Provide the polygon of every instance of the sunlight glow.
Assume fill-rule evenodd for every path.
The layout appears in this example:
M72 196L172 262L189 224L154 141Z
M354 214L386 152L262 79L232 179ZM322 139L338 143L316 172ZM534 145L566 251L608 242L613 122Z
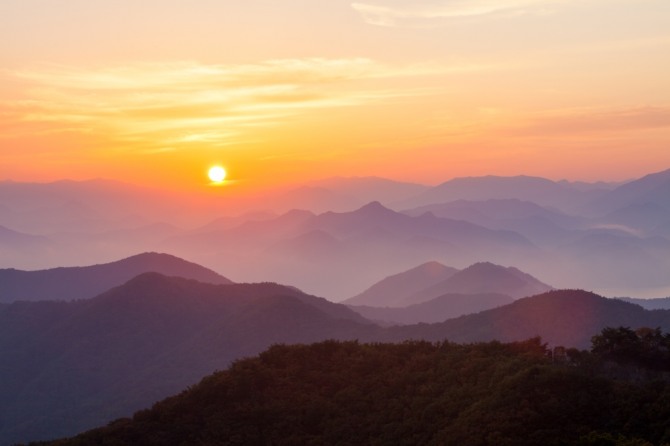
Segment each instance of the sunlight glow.
M226 177L227 173L223 167L219 166L212 166L208 172L208 176L212 183L218 184L223 183Z

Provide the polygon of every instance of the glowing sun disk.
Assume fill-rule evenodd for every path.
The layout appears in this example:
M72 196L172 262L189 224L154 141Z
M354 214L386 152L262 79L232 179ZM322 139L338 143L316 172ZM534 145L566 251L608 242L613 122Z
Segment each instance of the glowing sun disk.
M224 181L226 177L226 172L224 168L220 166L214 166L210 168L208 172L208 176L211 181L215 183L220 183Z

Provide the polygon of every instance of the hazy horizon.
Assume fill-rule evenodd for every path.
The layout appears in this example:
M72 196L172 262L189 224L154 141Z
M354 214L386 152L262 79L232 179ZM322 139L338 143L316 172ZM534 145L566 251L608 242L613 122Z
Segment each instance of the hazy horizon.
M7 25L0 32L1 92L0 179L41 182L62 179L108 178L177 192L215 194L231 199L263 189L279 188L334 176L375 176L432 185L456 177L490 175L531 175L553 179L623 181L670 166L670 102L667 19L670 6L661 0L642 2L627 0L426 1L378 0L367 2L331 1L317 5L307 0L294 0L280 4L266 0L236 4L206 0L93 3L77 0L61 4L31 0L5 0L1 11ZM220 164L229 172L224 187L210 188L206 170Z
M670 0L0 0L0 358L0 446L71 436L97 426L106 426L77 442L220 444L233 442L442 444L455 437L457 443L666 444L668 395L670 359ZM368 384L349 387L358 372Z

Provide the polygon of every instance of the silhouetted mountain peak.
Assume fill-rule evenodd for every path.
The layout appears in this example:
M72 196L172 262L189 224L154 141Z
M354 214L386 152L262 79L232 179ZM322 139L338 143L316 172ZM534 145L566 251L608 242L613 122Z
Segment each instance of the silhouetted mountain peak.
M602 213L612 212L631 205L642 203L655 203L660 204L666 208L670 207L670 169L647 175L639 179L623 184L592 203L589 204L589 208L593 208Z
M661 310L653 312L647 311L637 305L613 299L608 299L588 291L575 289L571 290L555 290L519 299L508 305L474 314L467 315L446 321L431 327L431 335L426 339L440 339L445 337L454 342L471 342L486 341L495 339L504 342L512 340L517 341L540 335L544 341L552 345L562 345L568 347L588 348L591 336L607 326L652 327L667 327L670 322L670 312ZM416 328L403 327L403 336L418 338L418 331L427 332L417 325Z
M385 207L378 201L373 201L369 203L354 211L355 213L369 215L385 215L390 213L395 214L395 212L390 209Z
M422 264L409 270L387 277L373 285L363 292L345 301L349 305L364 305L382 307L402 306L405 299L412 294L452 276L457 270L435 261L431 261Z
M406 299L402 304L407 305L425 302L445 294L472 294L495 293L505 294L514 298L518 298L541 293L552 289L552 287L541 282L532 276L512 267L505 267L488 262L479 262L459 271L442 281L417 292Z
M514 267L506 267L489 262L478 262L464 269L453 276L450 280L451 285L477 286L478 283L483 289L477 292L489 291L493 292L498 291L507 294L513 289L524 290L530 286L531 289L537 288L537 293L547 291L551 289L551 287L541 282L532 276L521 271ZM517 297L523 297L516 294L510 294ZM492 286L494 289L485 289ZM499 290L495 289L497 286Z
M484 274L488 275L493 274L510 274L516 277L522 274L527 277L533 277L521 272L518 268L514 267L507 267L495 264L487 261L482 262L477 262L462 270L459 274L464 276L470 274L476 275L479 274Z
M156 272L169 276L184 277L202 282L218 284L230 284L234 282L209 269L168 254L150 252L136 255L109 263L78 267L62 267L39 271L0 270L0 280L3 284L0 294L0 301L29 300L67 300L89 298L97 295L111 288L122 284L143 273Z

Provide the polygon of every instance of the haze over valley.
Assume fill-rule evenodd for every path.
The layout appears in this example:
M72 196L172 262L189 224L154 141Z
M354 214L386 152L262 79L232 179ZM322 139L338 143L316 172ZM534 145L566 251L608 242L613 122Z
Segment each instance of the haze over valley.
M431 188L372 178L338 178L319 183L331 187L324 196L337 197L360 187L367 204L350 201L348 211L339 197L333 211L321 212L304 200L304 187L283 195L286 201L269 201L273 206L226 216L212 202L200 207L188 202L152 200L150 195L128 193L134 187L109 181L0 184L3 207L2 260L6 268L0 269L0 353L12 364L2 372L0 392L9 403L0 417L5 421L0 436L4 443L69 436L127 415L183 389L204 376L278 343L312 343L330 339L396 343L414 340L458 342L520 342L538 336L551 347L588 349L593 335L610 327L653 327L670 331L670 305L666 299L642 299L667 288L670 241L665 231L670 170L620 184L576 184L529 177L489 177L456 179ZM617 289L620 294L592 293L597 290ZM402 190L409 191L400 201L393 198ZM653 209L650 216L638 210Z
M667 0L258 0L242 2L202 0L1 0L0 41L0 446L424 445L670 446L670 5Z
M270 281L294 285L307 292L342 302L383 278L433 260L459 270L479 261L517 267L559 288L582 288L610 296L665 297L670 289L667 279L670 266L670 171L662 171L620 184L556 182L536 177L484 177L453 179L431 188L376 178L337 178L316 183L323 198L315 202L305 198L304 186L275 198L246 204L259 207L235 213L214 197L202 204L111 181L37 183L0 182L4 211L0 217L0 267L29 270L103 263L144 252L163 252L192 260L239 282ZM356 188L362 198L357 200L352 191ZM338 211L322 211L330 206Z

